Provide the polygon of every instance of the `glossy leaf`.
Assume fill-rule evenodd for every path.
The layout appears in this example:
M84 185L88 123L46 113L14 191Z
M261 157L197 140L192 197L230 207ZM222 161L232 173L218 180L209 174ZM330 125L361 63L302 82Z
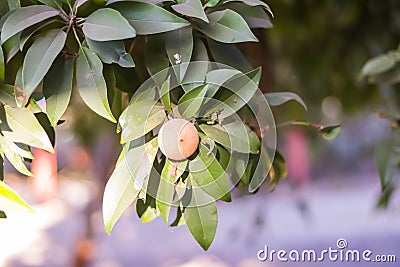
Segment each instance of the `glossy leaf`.
M37 0L40 2L48 6L50 6L56 8L61 8L63 3L65 3L70 1L72 0Z
M177 214L175 220L169 225L172 227L174 227L184 225L186 224L184 218L183 214L180 207L177 207Z
M228 65L238 70L245 72L251 71L253 69L247 58L243 54L237 46L233 44L226 44L215 41L209 38L207 41L212 55L215 61L221 63Z
M50 121L47 115L42 111L41 110L39 105L37 105L38 111L37 110L34 114L41 126L45 131L53 147L55 146L55 137L56 139L54 127L52 126ZM31 110L33 113L32 107Z
M168 77L168 79L162 84L160 92L161 94L161 100L167 112L170 113L172 112L171 106L170 95L170 77Z
M218 5L218 3L222 0L210 0L206 3L205 7L214 7Z
M129 22L136 30L137 34L144 35L152 34L170 31L191 25L189 22L158 6L154 4L145 2L120 2L112 5L112 7L119 11Z
M209 85L208 84L204 84L199 86L184 94L180 99L178 105L178 109L180 114L184 117L190 119L193 117L196 117L197 113L202 105L205 99L204 98L206 94L209 89Z
M190 17L194 17L202 20L207 23L209 22L207 17L203 9L203 8L202 4L200 0L184 0L175 5L171 5L172 9L181 14Z
M230 43L249 42L253 41L257 42L258 40L251 31L246 22L239 14L231 10L227 9L222 11L216 11L207 15L211 23L204 23L204 22L199 25L202 32L209 37L217 41L225 43Z
M186 73L182 82L182 86L186 92L204 83L205 78L208 71L209 63L209 59L208 55L207 50L203 42L199 38L195 38L191 62L189 64Z
M25 45L30 38L38 31L42 28L47 26L57 21L55 18L49 20L43 21L34 25L33 25L26 29L21 32L20 41L19 45L20 51L23 51Z
M163 105L154 100L143 100L132 103L124 110L119 119L119 124L122 129L121 139L121 143L125 143L132 140L136 139L144 135L159 125L165 120L166 116L165 110Z
M107 97L107 89L105 80L102 73L103 67L101 61L97 55L92 51L88 48L82 46L79 51L77 60L76 61L76 74L77 84L78 90L83 100L88 106L90 108L99 115L113 122L116 122L109 105Z
M278 152L276 151L272 167L269 172L270 181L270 185L275 185L281 180L286 177L287 173L287 170L285 160L282 155Z
M56 126L59 120L64 113L68 106L71 97L73 76L73 58L67 58L59 57L53 64L48 73L45 77L43 85L43 93L45 97L46 101L46 112L50 121L52 126Z
M125 68L133 68L135 65L133 59L130 54L125 51L125 46L123 41L112 41L102 42L96 41L86 38L86 41L90 49L98 55L102 62L109 64L115 63Z
M261 153L259 154L258 163L255 170L249 185L248 190L251 193L255 192L262 184L265 180L267 178L267 174L270 173L270 172L273 162L275 155L275 150L267 147L263 144L260 149Z
M164 82L168 75L167 69L169 66L169 61L168 56L165 49L165 37L161 34L146 36L145 57L145 62L148 73L149 73L158 85L160 85ZM159 75L154 75L157 74Z
M135 29L130 26L129 22L117 11L113 9L109 8L101 8L90 14L87 18L82 28L85 36L95 41L104 41L119 40L131 38L135 37L136 33Z
M339 133L340 133L341 127L340 125L335 125L337 126L331 126L325 127L319 130L319 131L322 135L324 139L328 140L332 140L336 138Z
M1 43L3 44L10 38L16 34L29 27L35 24L60 14L60 11L54 8L48 6L42 5L33 5L31 6L23 7L16 10L6 19L2 28L1 37Z
M234 113L240 109L249 102L254 95L258 88L258 86L261 76L261 67L247 73L238 75L227 81L223 86L229 89L228 96L222 103L218 103L209 111L215 111L223 109L219 116L219 120L230 116ZM227 105L230 108L226 108Z
M168 226L168 221L171 205L172 204L175 190L175 184L184 171L188 162L188 161L173 162L167 158L165 164L161 173L161 177L157 193L157 198L156 205L166 225Z
M242 3L236 2L232 2L228 4L224 7L232 10L236 12L242 16L250 28L265 28L267 29L272 27L273 26L271 22L270 18L266 12L265 13L265 8L261 6L255 6L243 5Z
M20 0L7 0L8 5L9 9L10 10L14 10L21 7Z
M390 70L391 69L395 66L396 62L400 61L400 52L395 51L397 52L390 52L386 54L378 56L367 61L364 65L361 71L361 75L364 76L371 76L380 74Z
M9 126L12 131L4 131L3 134L8 140L19 143L23 143L25 144L43 149L53 153L54 151L48 136L45 131L40 124L33 113L29 110L25 108L16 108L5 106L7 121Z
M248 6L254 7L257 6L261 6L267 10L270 14L272 17L273 15L272 10L270 8L266 3L261 0L224 0L224 3L237 2L241 2L247 5Z
M199 244L204 250L208 250L215 236L217 226L218 222L218 218L217 209L215 201L200 189L199 188L194 190L193 189L191 205L185 209L184 214L184 218L187 226L192 235ZM205 205L203 203L209 203Z
M4 85L0 86L0 102L1 102L6 105L13 106L15 107L16 105L16 100L14 95L14 86L6 84L2 84ZM4 105L2 108L4 109Z
M50 68L53 62L64 46L67 36L65 32L58 29L48 31L48 32L35 41L28 51L26 55L24 60L22 72L23 84L23 89L26 95L30 96L42 80Z
M3 82L5 77L5 60L3 50L1 46L0 47L0 82Z
M33 175L28 169L24 163L24 161L23 157L18 154L13 150L17 148L19 148L14 143L0 135L0 146L4 154L9 161L15 168L17 171L25 175L29 176L33 176Z
M398 146L394 140L385 139L376 146L374 156L379 175L381 188L382 192L377 206L387 206L388 203L394 189L394 185L396 182L394 179L395 175L399 172L399 167L398 163L400 158L400 150Z
M176 75L178 81L182 81L184 77L188 67L188 62L190 62L191 57L193 49L193 45L192 28L190 27L186 27L168 32L165 34L166 38L166 51L169 59Z
M269 105L273 107L275 106L279 106L286 103L290 101L295 101L301 105L307 111L307 107L302 98L297 95L297 94L290 92L273 92L275 93L270 93L264 94Z
M201 124L199 127L205 134L216 142L226 147L234 150L241 153L251 153L255 154L259 153L260 146L260 142L256 134L246 125L240 121L234 121L227 124L222 125L218 124L213 125Z
M158 148L156 137L146 144L129 148L129 149L119 162L107 183L104 191L103 202L103 218L106 231L109 234L116 223L122 214L137 197L144 184L145 179L147 179L150 174Z
M10 187L2 181L0 181L0 210L8 212L8 211L29 212L34 212L34 211L31 206L27 203Z
M4 52L6 61L7 63L16 55L20 52L19 47L21 33L17 33L6 41L3 45Z
M160 215L159 212L155 206L155 202L153 198L151 196L147 195L145 201L141 200L143 199L138 199L136 203L136 210L141 222L145 223L150 222L154 220Z
M189 162L189 166L190 174L196 182L197 185L208 194L214 198L215 200L220 199L224 201L230 201L230 186L226 174L224 170L216 159L214 155L210 153L205 145L201 143L199 146L199 153L195 160Z

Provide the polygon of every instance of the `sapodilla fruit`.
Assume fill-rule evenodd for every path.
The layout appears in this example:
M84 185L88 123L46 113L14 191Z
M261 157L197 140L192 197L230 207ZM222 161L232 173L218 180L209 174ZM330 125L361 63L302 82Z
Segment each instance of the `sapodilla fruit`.
M176 118L177 119L172 119L166 122L161 128L158 135L158 144L161 151L166 157L172 160L178 161L186 159L193 155L197 149L199 144L199 137L198 132L194 124L184 119Z

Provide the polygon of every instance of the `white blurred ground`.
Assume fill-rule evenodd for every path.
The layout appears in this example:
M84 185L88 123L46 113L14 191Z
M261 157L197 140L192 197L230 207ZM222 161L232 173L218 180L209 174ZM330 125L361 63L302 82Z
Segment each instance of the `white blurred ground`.
M284 181L272 194L262 191L253 196L234 199L232 203L218 203L219 223L215 240L208 252L203 252L190 235L186 227L167 229L161 219L146 224L140 223L133 209L126 213L115 227L110 237L106 235L103 228L100 211L92 218L95 226L95 252L91 261L91 266L99 267L152 266L170 267L174 266L187 267L207 266L222 267L230 266L241 267L274 266L308 266L310 263L298 263L258 262L256 253L266 245L273 249L309 249L322 250L330 246L335 247L337 238L345 238L351 249L369 249L378 254L396 254L398 263L367 264L373 266L399 266L400 256L400 215L398 207L393 207L387 211L376 211L374 207L379 188L378 181L375 173L343 177L329 177L313 182L311 186L301 192L294 192ZM62 178L60 198L43 205L35 205L36 214L9 214L9 219L0 222L0 265L13 267L22 266L72 266L76 249L76 245L83 233L85 224L83 209L90 197L91 184L67 178ZM310 209L306 216L302 216L297 204L298 198L304 198ZM366 266L365 263L328 263L323 266ZM397 195L393 202L400 203Z

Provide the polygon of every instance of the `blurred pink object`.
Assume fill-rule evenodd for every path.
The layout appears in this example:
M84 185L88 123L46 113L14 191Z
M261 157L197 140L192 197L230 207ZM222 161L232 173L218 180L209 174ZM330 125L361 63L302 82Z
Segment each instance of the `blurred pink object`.
M57 173L57 158L56 153L51 153L41 149L36 148L32 148L32 151L34 158L31 165L31 171L35 176L30 180L33 184L34 189L34 193L40 202L44 202L52 199L56 197L58 188Z
M307 137L305 133L300 129L296 129L292 128L287 131L285 136L286 142L286 155L285 155L288 171L289 179L293 179L292 180L296 186L303 186L309 183L310 175L309 149Z

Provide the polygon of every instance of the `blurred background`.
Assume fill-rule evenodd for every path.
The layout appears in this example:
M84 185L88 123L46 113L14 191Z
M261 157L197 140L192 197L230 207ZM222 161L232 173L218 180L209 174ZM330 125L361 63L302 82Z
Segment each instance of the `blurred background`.
M119 151L118 138L115 134L115 127L85 108L77 98L64 116L65 122L57 128L57 161L53 156L42 151L34 151L37 160L30 165L37 178L20 177L10 166L6 164L6 181L36 209L36 214L8 213L8 220L0 220L0 266L98 266L111 267L134 266L179 266L183 267L206 266L285 266L291 263L261 262L257 259L257 252L267 246L271 249L314 249L318 251L331 247L336 248L336 242L340 237L347 240L349 249L371 250L374 254L395 255L400 262L400 231L399 194L394 193L386 209L377 209L381 191L378 172L374 160L374 149L383 140L391 136L390 121L381 118L376 114L392 105L397 96L395 85L372 85L359 78L363 64L370 58L397 48L400 38L400 0L302 0L268 0L275 16L272 20L274 27L267 30L255 30L260 44L244 44L239 46L254 66L263 66L263 75L260 87L263 92L293 91L302 96L309 108L307 112L294 102L273 110L277 124L290 120L306 120L327 125L342 124L342 131L335 140L325 141L315 130L298 127L278 127L278 146L287 163L288 175L273 191L264 185L255 196L236 194L232 203L218 203L219 223L215 239L208 252L204 252L191 237L186 227L167 229L160 218L146 224L140 222L133 208L124 214L109 237L104 231L101 214L101 202L103 190ZM328 266L363 266L364 263L331 262ZM398 263L369 263L378 266L398 266ZM293 266L314 265L309 263L292 263Z

